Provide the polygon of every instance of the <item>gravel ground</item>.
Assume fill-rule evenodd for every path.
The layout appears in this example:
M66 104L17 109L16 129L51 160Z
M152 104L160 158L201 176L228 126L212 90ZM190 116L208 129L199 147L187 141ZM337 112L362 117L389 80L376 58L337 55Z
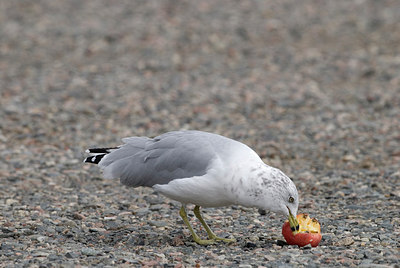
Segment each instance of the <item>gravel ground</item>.
M310 267L331 266L400 267L400 1L344 1L297 1L293 0L261 1L17 1L0 0L0 19L0 267L136 266L223 266ZM91 146L119 144L121 137L136 135L155 135L176 129L197 129L222 134L241 141L255 149L267 163L280 168L294 179L300 194L300 212L309 212L322 222L323 240L318 248L287 246L279 232L285 218L271 213L262 216L256 209L233 207L204 210L207 219L218 235L234 235L238 242L230 245L221 244L205 247L194 244L178 215L179 204L156 194L150 189L124 187L117 181L104 180L95 166L81 164L85 149Z

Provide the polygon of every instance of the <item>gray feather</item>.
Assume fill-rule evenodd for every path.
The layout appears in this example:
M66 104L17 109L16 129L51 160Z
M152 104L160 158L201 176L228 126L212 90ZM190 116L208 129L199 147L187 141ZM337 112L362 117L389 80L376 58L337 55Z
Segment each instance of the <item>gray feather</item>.
M234 141L218 135L199 131L176 131L163 134L152 139L145 137L132 137L123 139L124 144L118 149L108 154L100 161L99 165L104 171L104 175L109 178L119 178L123 184L134 187L139 186L147 186L151 187L155 184L166 184L175 179L204 175L212 161L218 156L214 149L217 147L224 149L227 146L216 146L216 145Z

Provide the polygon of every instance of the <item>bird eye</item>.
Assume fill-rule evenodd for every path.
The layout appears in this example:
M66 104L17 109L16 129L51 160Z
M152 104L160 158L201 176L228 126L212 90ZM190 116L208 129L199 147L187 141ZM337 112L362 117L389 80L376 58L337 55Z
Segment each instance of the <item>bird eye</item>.
M291 195L289 198L289 203L293 203L294 201L294 199Z

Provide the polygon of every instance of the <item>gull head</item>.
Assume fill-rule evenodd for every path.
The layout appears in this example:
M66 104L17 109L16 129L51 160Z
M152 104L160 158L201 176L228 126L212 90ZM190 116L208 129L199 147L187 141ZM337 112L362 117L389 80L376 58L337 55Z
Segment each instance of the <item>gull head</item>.
M272 187L269 188L269 196L273 197L273 200L268 200L268 206L270 206L270 210L283 214L288 217L288 218L292 232L295 234L299 231L299 225L298 221L296 217L298 211L299 199L297 189L295 185L291 179L278 169L273 168L271 172L271 176L273 181L275 182Z
M298 193L296 187L290 178L286 177L288 182L287 186L283 188L283 194L280 199L280 202L279 200L281 210L288 218L291 229L294 235L295 234L299 231L299 224L296 216L297 214L299 201L298 198Z
M257 167L257 169L252 172L249 178L249 184L246 192L247 196L248 205L282 214L287 216L292 230L294 234L298 232L299 228L299 224L296 217L299 203L299 199L297 189L292 180L280 170L269 166L265 164L261 166Z

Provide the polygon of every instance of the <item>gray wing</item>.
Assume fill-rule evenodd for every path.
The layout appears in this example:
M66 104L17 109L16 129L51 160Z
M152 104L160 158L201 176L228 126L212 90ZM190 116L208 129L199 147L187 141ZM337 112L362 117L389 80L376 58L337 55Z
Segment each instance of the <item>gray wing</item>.
M175 179L196 176L201 176L205 174L210 164L216 155L212 140L219 139L228 139L218 135L197 131L178 131L174 132L169 132L154 138L140 137L133 137L123 139L124 144L117 149L108 154L100 161L99 165L104 171L105 178L119 178L123 184L134 187L139 186L152 186L156 184L166 184Z

